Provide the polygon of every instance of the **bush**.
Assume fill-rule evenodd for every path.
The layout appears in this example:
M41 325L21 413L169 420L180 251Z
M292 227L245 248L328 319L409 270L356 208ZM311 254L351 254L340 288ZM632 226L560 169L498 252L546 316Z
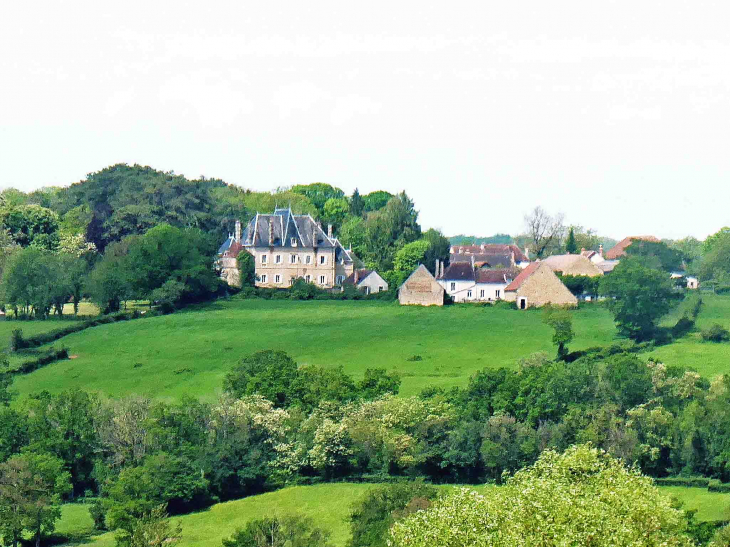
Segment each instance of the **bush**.
M725 493L730 493L730 483L723 483L718 479L711 479L708 484L708 491L712 492Z
M687 334L693 329L695 325L695 321L686 315L683 315L671 329L671 336L674 338L679 338Z
M51 348L35 359L21 363L15 371L16 374L27 374L39 369L47 365L63 359L68 359L68 349L64 347L60 349Z
M329 543L330 532L315 526L312 518L296 515L281 517L277 516L261 518L248 522L245 528L237 530L233 537L222 542L223 547L255 547L278 546L307 547L329 547L333 544Z
M710 327L702 330L701 335L703 340L706 341L719 343L729 341L730 339L730 332L721 325L716 323Z
M668 477L655 479L656 484L659 486L670 486L693 487L707 488L709 483L709 479L705 477L688 477L677 476L673 477Z

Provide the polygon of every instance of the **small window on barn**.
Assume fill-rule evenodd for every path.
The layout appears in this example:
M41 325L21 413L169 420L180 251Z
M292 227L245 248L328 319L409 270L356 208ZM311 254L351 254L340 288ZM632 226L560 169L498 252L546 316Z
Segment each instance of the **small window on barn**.
M481 290L480 293L480 298L484 298L485 296L485 290Z
M457 283L453 282L451 284L451 289L449 290L454 291L456 290L456 284Z
M468 298L471 298L472 296L472 291L470 290L468 290L467 295Z

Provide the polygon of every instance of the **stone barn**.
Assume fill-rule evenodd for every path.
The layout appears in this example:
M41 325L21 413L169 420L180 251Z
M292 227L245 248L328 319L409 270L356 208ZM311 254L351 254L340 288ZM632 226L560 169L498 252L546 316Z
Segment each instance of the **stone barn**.
M398 291L400 305L443 306L445 290L435 279L424 265L420 265L408 278L401 286Z
M576 298L560 280L549 265L544 262L534 262L522 271L504 290L504 300L516 302L518 309L525 309L531 307L539 307L549 304L565 306L576 306L578 302Z

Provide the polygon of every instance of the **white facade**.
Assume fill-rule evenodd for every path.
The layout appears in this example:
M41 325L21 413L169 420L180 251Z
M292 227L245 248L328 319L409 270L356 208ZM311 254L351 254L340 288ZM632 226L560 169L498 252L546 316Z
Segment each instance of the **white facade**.
M389 287L388 283L375 271L373 271L363 279L357 283L358 289L362 290L367 294L387 291Z
M472 280L451 280L439 279L438 282L444 289L447 294L452 298L454 302L486 302L500 300L504 298L504 290L509 282L497 283L477 283Z

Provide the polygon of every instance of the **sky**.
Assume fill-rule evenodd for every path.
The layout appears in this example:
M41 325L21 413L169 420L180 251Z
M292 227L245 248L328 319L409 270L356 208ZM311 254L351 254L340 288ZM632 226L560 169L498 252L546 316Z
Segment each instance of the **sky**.
M524 215L538 205L552 213L564 213L566 221L618 239L628 235L651 234L664 238L703 237L730 223L730 1L680 0L463 2L285 2L125 0L4 2L0 15L0 186L30 190L49 185L66 185L114 163L142 164L192 177L203 175L256 190L320 181L363 193L375 190L406 191L415 201L421 224L454 234L485 235L522 232Z

